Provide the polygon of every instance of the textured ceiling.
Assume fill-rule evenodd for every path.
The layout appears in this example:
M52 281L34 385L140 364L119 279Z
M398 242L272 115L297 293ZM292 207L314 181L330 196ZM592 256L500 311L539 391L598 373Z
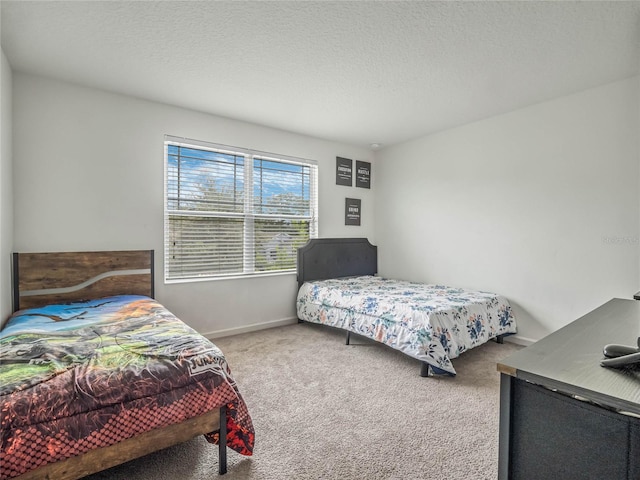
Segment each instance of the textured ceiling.
M1 0L2 47L13 69L314 136L364 146L374 142L388 145L634 75L639 73L640 41L640 1L587 2L482 2L301 1L297 2L189 1L112 1L32 2Z

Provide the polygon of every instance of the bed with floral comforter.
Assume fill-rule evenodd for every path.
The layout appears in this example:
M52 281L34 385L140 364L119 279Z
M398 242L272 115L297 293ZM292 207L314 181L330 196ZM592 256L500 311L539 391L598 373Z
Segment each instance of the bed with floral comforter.
M297 315L300 320L334 326L367 337L401 351L423 362L428 366L429 373L456 375L451 360L468 350L495 338L516 332L516 322L510 305L507 299L497 294L438 285L423 284L366 275L362 276L305 282L299 290L297 300Z

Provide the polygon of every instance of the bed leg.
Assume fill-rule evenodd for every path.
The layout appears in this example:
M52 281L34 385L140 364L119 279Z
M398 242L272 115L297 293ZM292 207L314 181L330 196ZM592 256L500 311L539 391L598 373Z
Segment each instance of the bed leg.
M504 339L505 335L498 335L496 338L496 342L499 344L503 344L504 343Z
M348 331L347 330L346 340L345 344L348 345L350 345L350 333L352 332Z
M300 319L299 317L297 320L298 323L304 323L304 320Z
M429 377L430 369L429 364L428 364L425 362L421 362L421 366L420 375L422 377Z
M227 418L226 413L227 409L226 405L220 408L220 419L219 440L218 444L219 448L219 474L223 475L227 473L227 453L226 449L227 445Z

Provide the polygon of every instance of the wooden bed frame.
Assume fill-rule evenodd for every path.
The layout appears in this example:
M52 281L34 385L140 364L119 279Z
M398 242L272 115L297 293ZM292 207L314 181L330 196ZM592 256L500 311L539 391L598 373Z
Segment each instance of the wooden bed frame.
M377 246L371 244L367 238L319 238L309 240L307 244L299 248L297 254L297 280L299 289L306 281L321 280L353 276L377 275ZM421 362L420 376L429 377L429 365L425 362ZM347 330L345 344L350 345L351 332ZM497 343L503 343L504 334L495 338ZM299 323L304 321L298 319Z
M130 251L64 252L46 253L13 253L13 311L56 303L126 294L154 296L154 250ZM84 454L37 468L12 479L18 480L37 479L74 480L109 468L139 457L214 431L219 430L219 475L227 472L226 441L226 420L226 406L204 414L173 425L152 430L110 446L92 450Z

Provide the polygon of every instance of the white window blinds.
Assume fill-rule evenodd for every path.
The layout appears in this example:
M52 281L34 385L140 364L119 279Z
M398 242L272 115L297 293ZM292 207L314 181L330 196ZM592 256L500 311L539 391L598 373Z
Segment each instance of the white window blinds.
M165 281L296 271L296 249L317 236L317 166L315 162L195 141L166 136L165 141L166 184L165 189Z

